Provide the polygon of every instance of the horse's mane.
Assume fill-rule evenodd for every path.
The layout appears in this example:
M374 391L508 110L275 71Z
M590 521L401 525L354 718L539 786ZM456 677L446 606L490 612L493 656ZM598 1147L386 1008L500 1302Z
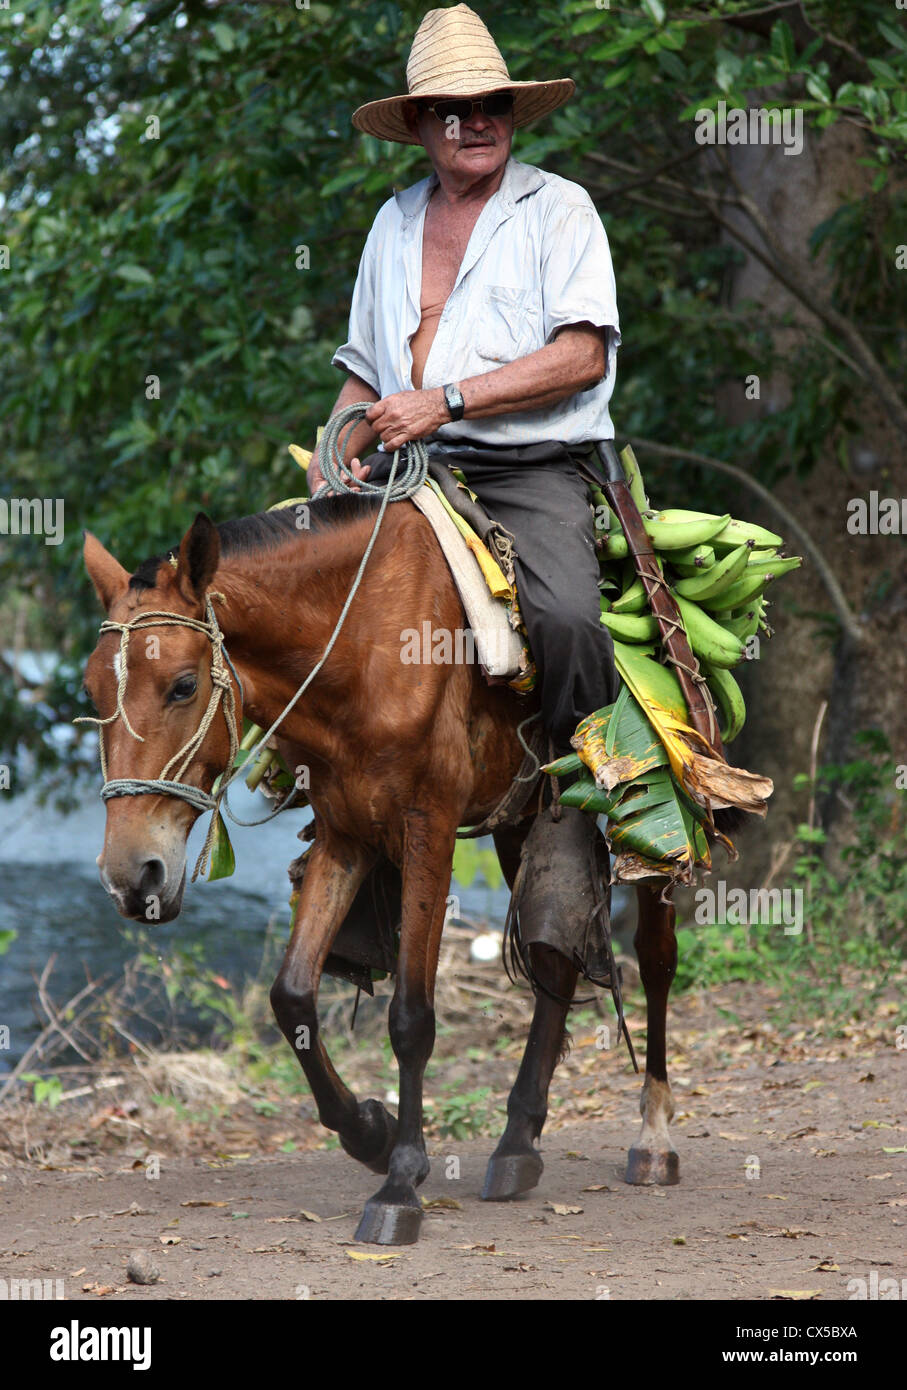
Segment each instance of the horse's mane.
M224 522L217 526L223 557L274 549L308 533L333 529L364 517L373 517L381 498L372 494L346 494L321 498L316 502L308 503L308 524L304 529L298 526L297 504ZM166 554L153 556L142 562L130 578L130 588L139 590L156 587L159 567L172 554L178 554L178 545Z

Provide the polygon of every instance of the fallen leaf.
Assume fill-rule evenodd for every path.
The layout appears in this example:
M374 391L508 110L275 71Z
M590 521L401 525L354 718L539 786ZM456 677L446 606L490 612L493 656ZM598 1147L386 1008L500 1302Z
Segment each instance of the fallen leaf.
M882 1151L887 1154L900 1154L907 1153L907 1146L893 1147L887 1147L883 1146Z
M825 1259L818 1264L813 1268L814 1272L839 1272L840 1267L830 1259Z
M722 1139L733 1142L746 1142L749 1138L749 1136L730 1132L719 1132L719 1137Z
M826 1084L825 1082L817 1080L810 1080L803 1087L803 1091L807 1092L820 1087Z
M348 1250L345 1252L352 1260L360 1262L377 1262L382 1263L401 1258L401 1254L392 1252L374 1253Z
M578 1214L582 1214L584 1209L580 1206L571 1206L563 1204L550 1202L544 1204L544 1208L553 1212L557 1215L562 1216Z
M729 1239L748 1241L749 1237L739 1232L728 1232L726 1234Z
M322 1219L320 1216L310 1211L303 1209L299 1209L299 1217L304 1221L321 1224Z
M441 1197L429 1200L422 1199L423 1210L433 1210L437 1209L454 1210L463 1210L462 1206L457 1200L450 1197Z
M866 1175L866 1180L889 1180L894 1175L889 1171L884 1173Z
M907 1206L907 1197L899 1197L901 1198L887 1199L880 1204L898 1207Z
M769 1297L774 1299L797 1300L812 1300L821 1294L824 1291L820 1289L814 1290L801 1290L769 1289Z
M227 1207L228 1203L224 1201L218 1201L203 1199L190 1199L180 1203L181 1207L202 1208L206 1207L221 1208Z
M610 1192L611 1188L605 1184L594 1184L583 1188L582 1191L587 1192Z
M767 1200L790 1200L787 1196L776 1194L758 1194Z
M174 1234L161 1234L159 1238L160 1243L165 1246L172 1246L181 1243L182 1237Z
M676 1246L685 1246L687 1242L685 1236L675 1236L672 1240L672 1244Z

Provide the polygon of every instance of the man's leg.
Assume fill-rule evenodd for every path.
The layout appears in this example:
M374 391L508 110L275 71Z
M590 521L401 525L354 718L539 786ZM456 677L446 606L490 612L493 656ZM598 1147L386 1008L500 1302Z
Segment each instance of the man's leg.
M570 740L579 722L590 713L615 701L618 691L611 634L600 624L599 567L595 546L593 522L586 485L569 462L555 466L510 466L473 462L462 471L487 512L514 534L518 559L515 564L519 604L539 678L543 722L552 739L557 757L572 751Z

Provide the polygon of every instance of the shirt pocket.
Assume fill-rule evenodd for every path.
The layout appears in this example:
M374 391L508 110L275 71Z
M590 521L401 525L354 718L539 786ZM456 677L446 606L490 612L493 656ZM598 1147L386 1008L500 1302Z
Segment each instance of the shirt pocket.
M538 291L496 286L490 286L485 289L479 306L480 314L476 332L476 351L481 358L499 365L511 362L544 346L541 334L541 297Z

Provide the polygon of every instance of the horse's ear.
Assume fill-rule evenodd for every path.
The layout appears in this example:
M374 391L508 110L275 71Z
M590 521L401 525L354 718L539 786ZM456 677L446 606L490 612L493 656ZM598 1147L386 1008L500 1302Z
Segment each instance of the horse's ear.
M183 538L180 547L175 579L180 592L188 602L203 602L210 583L218 567L220 556L220 545L218 531L206 514L198 513L192 525Z
M99 599L105 610L109 611L114 600L122 595L128 587L129 573L91 532L84 531L83 557L85 565Z

